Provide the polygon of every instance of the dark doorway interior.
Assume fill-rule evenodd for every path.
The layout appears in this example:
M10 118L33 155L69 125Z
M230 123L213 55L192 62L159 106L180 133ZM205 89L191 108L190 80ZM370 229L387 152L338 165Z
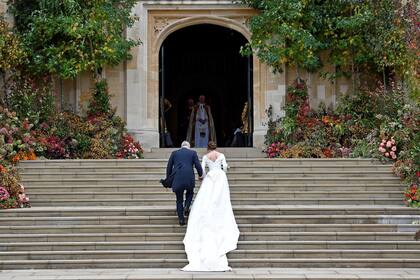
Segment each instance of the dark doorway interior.
M186 139L188 110L188 99L193 99L196 104L200 95L205 95L208 104L211 108L215 124L218 145L222 147L230 146L235 129L242 125L241 116L246 102L250 102L251 111L247 114L252 128L252 58L247 58L240 55L240 47L246 44L246 38L241 34L231 29L215 25L203 24L184 28L173 33L165 40L161 48L160 59L160 110L162 114L162 104L163 96L173 106L165 113L166 125L167 129L171 136L174 146L179 146L182 141ZM252 146L252 139L248 138L246 145ZM161 147L165 146L161 139Z

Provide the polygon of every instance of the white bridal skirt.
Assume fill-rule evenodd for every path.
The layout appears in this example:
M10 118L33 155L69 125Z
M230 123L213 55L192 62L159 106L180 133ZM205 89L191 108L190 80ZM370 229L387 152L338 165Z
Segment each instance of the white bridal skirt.
M188 258L189 264L182 269L184 271L230 271L226 254L231 251L236 249L239 236L239 230L233 212L231 204L229 187L227 177L223 170L216 169L209 172L204 179L192 207L188 222L186 235L183 241L185 246L185 250Z

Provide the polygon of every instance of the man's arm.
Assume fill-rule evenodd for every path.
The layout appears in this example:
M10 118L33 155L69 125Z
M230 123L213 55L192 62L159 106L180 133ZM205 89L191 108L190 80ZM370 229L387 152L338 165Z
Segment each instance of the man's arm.
M199 161L198 156L196 152L194 152L193 161L194 159L194 165L197 171L200 178L203 176L203 170Z
M167 165L166 176L168 178L172 172L173 168L173 158L174 154L172 153L170 157Z

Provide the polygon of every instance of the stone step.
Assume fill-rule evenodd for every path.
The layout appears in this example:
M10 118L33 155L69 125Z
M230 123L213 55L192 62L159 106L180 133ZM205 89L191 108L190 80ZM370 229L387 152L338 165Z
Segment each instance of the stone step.
M237 191L235 190L230 192L232 200L244 198L251 199L280 198L342 198L360 198L358 199L369 198L373 199L380 198L390 198L401 199L403 196L403 190L397 191L345 191L308 191L304 192L300 191L261 191L257 190L253 191ZM86 192L70 192L66 191L60 192L55 191L47 192L40 192L28 191L31 201L37 200L36 201L48 200L53 201L57 198L78 200L81 196L87 199L147 199L168 199L173 200L175 195L171 192L165 191L159 188L154 191L145 192L147 191L127 192L118 191Z
M321 206L309 205L311 206L297 205L282 206L276 205L261 205L257 206L245 205L237 205L233 207L235 215L301 215L305 216L320 215L379 215L385 216L400 215L411 215L416 216L420 215L420 208L410 208L403 206L365 206L349 205L327 206ZM110 217L129 216L175 216L175 205L170 206L128 206L112 207L108 206L96 207L78 207L74 206L66 207L40 207L3 210L0 218L11 217L59 217L101 217L106 216Z
M68 167L66 166L74 167L95 166L95 168L121 166L156 166L161 167L166 165L169 157L157 159L122 160L116 159L102 159L98 160L92 159L54 160L45 160L23 161L19 162L19 166L24 168L37 166L48 167ZM331 165L349 165L351 166L358 165L364 166L379 165L383 163L375 159L352 159L354 158L343 159L339 158L309 159L298 158L294 159L278 159L256 158L251 158L247 159L241 158L234 158L231 157L227 158L229 166L244 165L250 165L254 166L261 165L270 165L274 166L293 165L297 166L304 165L318 166ZM391 164L385 164L385 166L391 166Z
M229 177L229 184L271 184L286 183L299 184L316 183L321 184L342 183L340 184L359 183L371 184L374 183L393 183L398 185L401 184L399 177L392 176L386 177L360 177L356 176L348 177L284 177L279 178L270 176L270 177L253 178ZM22 183L28 186L45 185L60 185L64 184L87 185L114 185L116 184L120 185L145 184L156 184L161 177L157 176L158 177L145 179L123 178L114 179L114 178L74 178L63 179L59 178L49 179L22 179ZM197 179L196 184L197 185L201 184Z
M233 197L231 200L233 205L322 205L370 205L374 206L387 205L393 205L397 206L402 205L402 194L400 198L380 198L376 197L368 198L343 197L337 198L285 198L237 198ZM100 198L92 199L83 197L75 199L69 198L63 198L48 199L35 199L31 201L31 205L36 207L57 206L123 206L169 206L174 204L174 199L170 198L166 199L160 198L155 199L151 198L147 199L144 198L140 199L135 198L131 199L117 199L119 198L111 199Z
M403 279L412 280L419 280L420 269L400 268L293 268L289 267L281 268L268 268L235 268L230 272L186 272L182 271L178 268L168 269L163 268L153 269L112 269L108 268L102 269L72 269L70 272L64 269L46 270L24 270L6 271L7 275L0 274L4 280L20 279L31 280L50 279L50 277L57 277L54 279L79 280L90 280L94 278L104 280L124 280L128 279L135 280L191 280L195 279L210 280L220 279L251 280L264 280L268 279L285 280L297 279L302 280L323 280L327 279L346 280L399 280Z
M265 153L261 149L255 148L218 148L218 151L225 154L226 157L249 158L262 158L266 157ZM145 152L144 155L145 158L168 158L171 154L171 153L180 148L152 148L150 152ZM198 154L202 156L208 152L206 148L193 148Z
M2 243L44 242L98 242L145 241L182 241L186 232L160 232L158 227L155 232L147 233L114 233L101 231L99 227L97 233L71 233L70 229L68 233L61 234L45 233L41 233L35 234L31 233L7 234L0 234L0 239ZM240 225L241 234L240 241L335 241L414 241L415 232L353 232L349 231L345 232L317 232L248 232L242 231L243 226ZM54 229L50 228L51 232Z
M290 171L235 171L227 173L227 178L233 180L239 178L276 178L280 179L286 177L288 178L293 177L314 177L318 178L323 177L340 177L351 178L355 176L360 177L368 177L366 178L376 177L382 180L389 178L395 178L394 174L390 171L332 171L328 170L318 171L305 171L294 170ZM96 180L109 179L127 179L127 178L135 180L150 179L154 179L158 180L165 177L165 172L140 171L126 172L101 172L71 172L49 173L29 173L25 172L20 174L23 180L27 180L40 179L45 180L84 179Z
M334 171L371 171L392 172L392 166L390 165L377 164L367 165L318 165L300 165L274 164L248 165L233 163L229 165L229 173L234 172L255 171L253 172L266 171L287 172L294 171L299 172L318 171L318 172L327 170ZM110 173L131 172L136 172L140 171L149 172L166 172L166 167L164 163L154 164L149 163L149 165L144 164L125 166L68 166L64 167L60 166L47 166L27 165L27 167L20 167L19 170L23 173L46 174L55 173L53 174L87 172L94 173L98 172L101 173L106 172Z
M280 224L284 223L289 224L329 224L342 223L357 224L366 223L370 224L379 223L387 223L410 224L420 219L420 215L236 215L236 219L237 223L241 224ZM156 224L160 225L165 224L177 224L178 220L174 214L173 216L112 216L58 217L0 217L0 224L12 226L17 225L24 225L28 226L33 225L105 225Z
M358 191L361 192L377 191L382 192L397 191L401 191L405 190L406 186L398 182L396 183L346 183L345 189L342 184L336 184L332 183L326 184L308 183L296 184L288 183L266 184L230 184L229 188L232 191L260 191L271 192L288 191L292 190L297 191L329 191L352 192ZM163 186L155 182L155 184L135 184L119 185L117 181L115 184L103 185L78 185L74 184L70 185L33 185L27 186L28 193L37 192L50 193L55 191L62 192L108 192L112 191L121 192L137 192L141 191L150 192L164 192ZM195 191L199 191L199 185L197 185Z
M348 267L357 268L416 268L420 267L420 258L415 259L403 258L368 258L363 258L268 258L270 259L263 258L251 259L253 258L239 259L229 258L229 264L235 268L265 268L269 267L280 268L280 267L287 268L344 268ZM171 259L165 258L163 259L94 259L72 260L12 260L0 261L0 269L4 270L9 269L51 269L104 268L166 268L180 268L187 264L185 259ZM374 280L385 280L382 278Z
M40 252L44 251L55 252L60 251L64 252L81 251L120 251L143 250L141 251L151 250L155 251L160 250L176 250L181 251L185 248L181 240L173 241L169 240L157 241L116 241L94 242L90 241L84 242L79 241L75 242L21 242L5 243L0 241L0 251L5 251L12 253L17 252ZM283 250L343 250L349 251L354 250L377 250L381 251L386 250L407 250L420 252L420 242L413 241L270 241L265 240L261 241L238 241L238 251L252 250L265 251L270 254L274 251ZM0 254L0 258L8 253Z
M228 174L234 211L241 233L238 249L229 255L230 263L234 268L251 267L420 267L420 243L414 240L414 235L420 228L420 209L404 208L402 191L406 188L393 173L390 164L383 165L376 160L346 159L274 159L255 158L255 150L235 150L227 149L229 168ZM157 181L165 175L165 168L170 150L161 150L151 155L157 159L133 160L99 160L29 161L20 163L20 172L34 208L5 210L0 213L0 269L81 268L122 268L127 267L180 268L185 264L186 258L182 242L186 227L179 227L175 211L175 199L172 192L163 188Z
M321 234L327 234L336 233L337 236L344 232L351 232L357 235L366 232L372 234L377 232L387 234L397 234L402 233L407 234L413 234L420 230L420 224L414 224L410 223L404 224L394 224L390 223L386 224L344 224L340 223L324 224L320 223L314 224L307 223L303 224L262 224L238 224L239 228L241 232L252 232L257 234L264 233L276 233L278 236L290 234L292 236L314 232ZM135 233L146 233L151 234L158 233L162 234L167 233L185 233L185 227L181 227L176 224L159 225L153 224L138 225L134 224L122 225L110 225L104 224L82 225L74 224L72 225L35 225L31 226L25 225L14 225L0 226L0 234L9 234L23 236L28 233L41 235L50 234L77 234L118 233L122 234Z
M0 252L0 260L70 260L93 259L166 259L164 258L186 260L185 250L91 250L81 250L79 251L36 251ZM246 258L259 259L302 258L314 259L321 258L358 258L362 259L367 258L379 258L384 259L389 258L418 259L420 255L420 250L381 250L377 249L373 250L351 250L337 249L325 250L321 249L307 250L240 250L238 249L228 254L230 258L239 259L248 259Z
M385 183L385 180L389 180L397 182L395 175L388 171L384 172L377 171L371 172L349 172L345 173L343 171L338 173L330 172L323 173L319 172L314 173L308 172L293 172L281 173L277 172L263 173L237 172L233 174L229 173L227 177L229 181L236 180L248 180L265 182L275 180L283 180L283 178L312 178L315 180L327 180L330 178L337 178L338 182L344 180L361 182L365 177L367 181L370 181L376 177L378 182ZM43 174L20 174L23 181L34 181L39 180L60 182L69 180L82 181L85 179L91 181L112 180L117 182L120 180L131 180L137 182L154 180L153 181L158 183L160 179L166 177L165 173L150 172L141 174L137 173L138 174L101 174L97 173L83 174L53 174L49 175Z

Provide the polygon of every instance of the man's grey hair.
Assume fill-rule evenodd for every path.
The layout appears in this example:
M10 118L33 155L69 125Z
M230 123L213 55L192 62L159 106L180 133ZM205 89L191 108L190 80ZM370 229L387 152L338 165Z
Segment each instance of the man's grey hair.
M181 145L182 148L184 148L184 147L189 149L191 146L189 142L187 141L183 141Z

